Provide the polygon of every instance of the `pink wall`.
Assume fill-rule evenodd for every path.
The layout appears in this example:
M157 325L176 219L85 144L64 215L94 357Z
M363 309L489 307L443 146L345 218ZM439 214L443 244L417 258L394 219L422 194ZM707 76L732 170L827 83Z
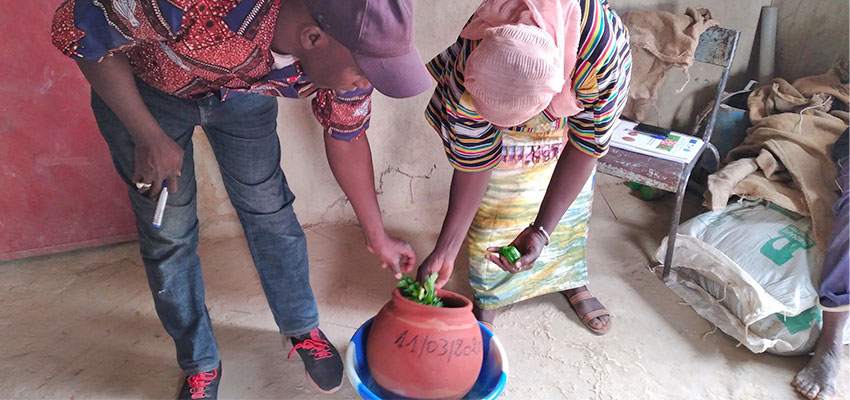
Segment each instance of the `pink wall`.
M112 165L107 146L99 135L89 105L90 98L88 85L72 61L66 58L52 46L49 35L52 16L60 1L0 1L0 33L4 39L0 51L0 260L25 257L133 239L135 235L135 226L125 189Z

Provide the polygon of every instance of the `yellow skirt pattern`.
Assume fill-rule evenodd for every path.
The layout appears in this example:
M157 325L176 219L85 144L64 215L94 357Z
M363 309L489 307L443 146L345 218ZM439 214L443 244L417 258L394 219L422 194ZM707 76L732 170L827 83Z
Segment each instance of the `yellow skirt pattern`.
M555 167L557 160L553 159L547 162L518 164L503 163L493 170L487 190L467 235L469 250L470 283L474 291L476 305L483 309L494 309L545 294L587 285L586 242L588 222L590 217L595 171L591 174L576 199L562 218L551 236L550 244L545 248L531 270L513 274L506 272L485 258L487 247L508 245L536 217ZM552 139L558 137L551 132L547 136Z

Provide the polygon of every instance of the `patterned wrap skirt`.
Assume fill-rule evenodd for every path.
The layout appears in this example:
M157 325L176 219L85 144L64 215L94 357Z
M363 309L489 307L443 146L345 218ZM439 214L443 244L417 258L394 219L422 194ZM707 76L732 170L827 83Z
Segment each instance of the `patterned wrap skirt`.
M493 171L486 192L468 233L470 280L476 304L481 309L494 309L545 294L579 287L587 284L586 242L588 223L590 217L595 171L591 173L577 197L561 219L554 231L550 233L551 239L531 269L514 274L506 272L485 258L488 247L507 245L535 219L564 144L564 127L556 127L552 124L541 124L542 129L523 132L504 132L502 161Z

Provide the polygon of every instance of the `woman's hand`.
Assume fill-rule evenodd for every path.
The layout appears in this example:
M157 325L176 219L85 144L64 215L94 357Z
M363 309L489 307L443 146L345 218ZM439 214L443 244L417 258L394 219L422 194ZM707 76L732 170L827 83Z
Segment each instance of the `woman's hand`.
M491 175L491 170L479 172L466 172L455 170L452 177L449 199L449 206L439 237L431 254L427 257L419 268L417 279L421 282L425 282L432 273L438 273L439 276L435 284L435 288L441 288L447 283L453 270L455 260L475 214L484 195Z
M448 282L454 267L455 257L449 255L435 250L424 260L417 273L417 280L424 283L432 273L437 273L438 277L435 283L435 289L441 289Z
M512 264L503 256L499 253L500 247L491 247L486 250L494 254L486 254L486 258L497 265L506 272L513 273L517 273L531 269L547 243L544 235L536 227L528 226L508 245L516 247L522 256Z

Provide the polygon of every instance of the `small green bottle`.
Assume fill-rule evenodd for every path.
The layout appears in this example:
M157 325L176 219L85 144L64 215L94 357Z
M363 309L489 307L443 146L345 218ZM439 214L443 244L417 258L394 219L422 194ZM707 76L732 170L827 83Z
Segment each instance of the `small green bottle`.
M512 246L504 246L500 248L500 254L508 260L510 264L514 264L521 256L521 254L516 247Z

